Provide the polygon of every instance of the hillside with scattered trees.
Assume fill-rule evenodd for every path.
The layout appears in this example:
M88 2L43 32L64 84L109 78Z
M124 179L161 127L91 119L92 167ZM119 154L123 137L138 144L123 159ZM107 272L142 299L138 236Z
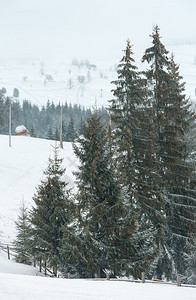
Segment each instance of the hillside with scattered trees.
M45 177L38 186L33 199L35 203L29 214L27 227L28 235L25 242L28 256L32 261L40 259L47 268L53 268L55 277L60 272L65 275L69 273L74 277L103 277L109 271L112 277L130 275L140 279L142 270L150 278L174 280L179 273L186 283L196 284L195 275L196 190L195 163L195 123L195 113L192 108L191 103L184 93L185 85L182 80L178 65L162 43L158 26L154 26L152 36L152 45L145 50L142 60L148 65L146 72L140 72L136 66L130 41L127 41L123 56L117 68L117 79L113 83L113 98L109 103L110 122L105 122L102 114L96 108L88 113L79 107L63 106L63 112L70 110L69 120L65 125L71 129L78 113L78 131L80 122L84 121L82 135L76 138L73 147L74 152L79 162L78 170L75 172L77 192L73 193L67 189L67 183L62 181L62 175L67 171L61 168L62 161L58 158L58 150L55 146L53 158L49 159L48 167L44 173ZM41 116L39 125L35 126L35 130L47 128L45 122L51 127L51 134L57 123L55 118L59 118L60 108L48 103L46 107L36 114ZM23 102L23 110L24 125L32 129L27 120L34 120L26 112L30 103ZM17 226L19 233L17 237L16 246L26 233L18 221ZM19 259L21 250L17 248Z

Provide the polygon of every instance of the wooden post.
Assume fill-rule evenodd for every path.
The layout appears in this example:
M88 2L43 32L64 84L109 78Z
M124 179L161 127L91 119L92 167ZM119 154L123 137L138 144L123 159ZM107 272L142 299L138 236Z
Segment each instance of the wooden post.
M67 273L67 279L70 279L70 273Z
M109 273L106 273L106 276L107 280L111 280L110 279Z
M40 257L39 266L39 270L41 274L42 269L41 271L42 263L42 259Z
M177 286L181 286L181 284L180 275L177 275Z
M7 244L7 248L8 258L10 261L10 255L9 246Z
M10 101L9 112L9 147L11 147L11 103Z
M46 277L47 274L46 262L46 260L44 263L44 273Z
M145 274L146 273L142 272L142 283L145 283Z
M61 107L61 111L60 124L60 146L63 150L62 134L62 105Z

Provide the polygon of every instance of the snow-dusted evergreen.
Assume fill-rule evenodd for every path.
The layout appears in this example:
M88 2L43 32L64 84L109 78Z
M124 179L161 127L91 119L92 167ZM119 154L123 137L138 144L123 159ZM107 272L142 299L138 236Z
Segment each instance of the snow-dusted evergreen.
M195 133L194 114L188 99L184 96L184 85L179 74L179 66L175 63L173 54L170 59L168 53L161 41L158 26L154 26L152 37L152 46L146 49L142 60L150 65L146 72L139 72L133 58L132 47L128 41L121 61L117 68L118 78L113 81L113 98L110 102L109 114L104 121L97 109L91 112L86 122L80 119L80 134L73 146L74 154L79 161L78 170L75 172L77 191L71 200L63 177L65 171L61 166L62 160L58 158L56 146L54 150L54 158L49 160L48 168L44 173L46 177L38 187L33 199L35 203L31 211L30 223L32 227L30 231L31 253L32 259L43 260L47 267L52 267L55 275L59 269L65 277L68 272L75 277L102 277L107 271L113 276L132 275L138 279L143 271L149 276L170 279L179 272L187 282L194 282L194 272L195 196L195 154L194 143L190 142ZM74 121L71 117L69 125L69 140L73 141L75 137ZM48 137L59 136L59 128L49 127ZM48 102L48 110L52 109ZM111 118L112 124L107 122Z
M193 229L192 223L195 217L194 206L195 199L194 194L191 190L193 168L187 164L188 149L187 134L190 129L193 118L193 114L190 109L190 104L183 93L184 91L184 83L180 83L182 78L179 74L179 67L174 61L174 57L168 58L168 52L165 47L161 42L158 26L155 26L153 31L152 38L153 47L146 49L143 60L150 64L150 69L146 71L146 77L151 86L152 93L151 100L154 111L154 115L153 119L156 125L156 141L159 147L157 155L157 159L159 166L159 173L161 177L162 192L162 196L165 202L163 208L162 213L165 217L163 245L157 267L157 275L161 278L162 273L166 273L170 278L172 270L181 273L186 269L183 260L183 253L186 252L186 243Z
M16 252L15 261L17 262L26 264L30 265L32 264L32 260L30 254L30 234L29 236L30 229L30 225L28 217L28 211L24 201L23 201L20 207L20 211L16 225L17 233L16 238L14 242L14 249Z
M67 189L67 184L62 177L66 171L62 166L62 159L58 157L58 147L55 145L53 156L49 158L48 168L44 171L45 179L41 181L40 185L38 185L37 190L33 198L35 204L32 208L30 214L31 232L30 232L32 243L32 256L39 261L43 261L48 267L52 267L54 275L57 276L57 271L60 260L59 250L62 244L63 232L63 226L67 226L70 222L70 217L68 208L69 206L69 189Z

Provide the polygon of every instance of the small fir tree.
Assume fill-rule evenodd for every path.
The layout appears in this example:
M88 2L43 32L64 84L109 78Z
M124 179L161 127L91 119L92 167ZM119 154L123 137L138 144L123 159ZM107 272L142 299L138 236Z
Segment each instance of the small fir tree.
M163 238L164 244L163 250L159 254L160 258L157 257L157 263L156 274L160 280L164 272L168 279L171 275L173 267L179 272L183 272L184 267L183 256L186 246L186 240L190 232L190 224L194 221L194 216L192 212L195 197L191 191L190 184L193 170L187 163L187 143L186 139L187 131L192 121L192 114L190 110L190 106L184 95L184 84L180 82L182 78L179 74L179 67L175 64L173 56L169 61L168 52L160 41L159 28L155 26L152 34L153 46L147 49L143 57L143 61L150 63L150 69L145 73L148 83L151 88L151 105L153 109L153 120L156 127L156 142L159 148L156 158L159 168L159 174L161 177L161 182L163 198L165 202L160 211L166 219Z
M58 152L57 154L58 147L54 146L54 151L53 158L49 158L49 163L48 167L44 173L46 177L37 188L37 191L33 198L35 205L31 210L30 219L32 229L31 233L33 241L32 248L35 256L45 261L49 267L53 267L54 276L57 276L57 268L60 260L59 253L62 242L63 232L62 227L66 225L70 221L68 208L69 200L69 190L66 191L67 185L62 178L66 170L62 166L62 159L58 158Z
M18 217L18 221L15 222L17 231L16 239L14 242L14 248L16 252L15 260L16 262L31 265L32 263L30 255L30 227L27 208L25 205L24 201L23 201L20 208L20 212Z

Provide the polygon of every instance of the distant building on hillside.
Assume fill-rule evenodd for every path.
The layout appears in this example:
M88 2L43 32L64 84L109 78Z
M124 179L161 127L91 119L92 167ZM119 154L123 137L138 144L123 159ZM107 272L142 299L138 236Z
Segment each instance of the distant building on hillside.
M30 134L26 127L24 125L20 125L16 127L15 131L15 135L18 136L30 136Z

